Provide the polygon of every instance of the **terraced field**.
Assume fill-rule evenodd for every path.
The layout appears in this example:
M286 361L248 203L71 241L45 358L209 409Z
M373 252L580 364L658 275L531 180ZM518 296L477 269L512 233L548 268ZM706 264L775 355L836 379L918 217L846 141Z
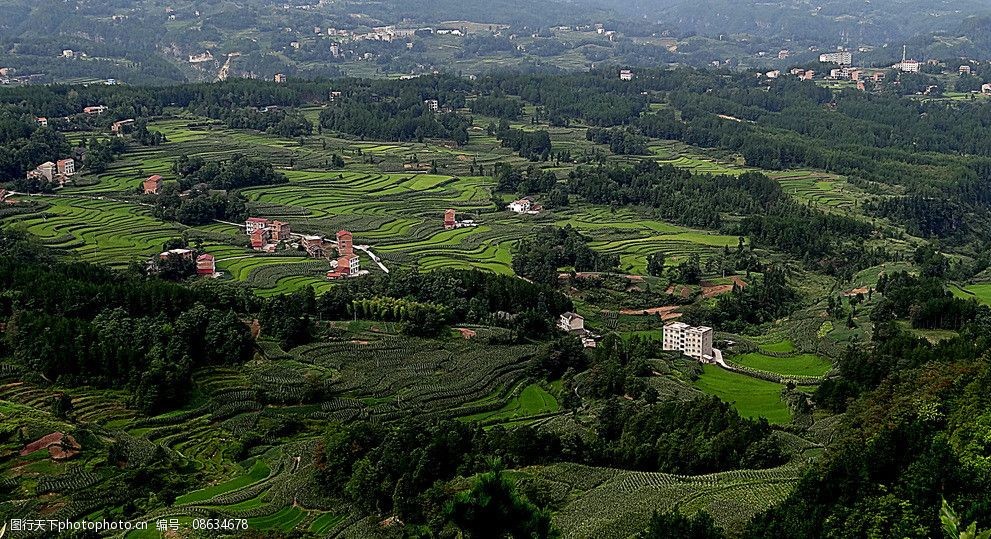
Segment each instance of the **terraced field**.
M822 376L831 370L832 366L830 362L813 354L793 354L772 356L760 353L748 353L732 357L733 362L749 368L783 375L806 376Z
M645 526L653 512L677 509L687 515L703 509L711 514L718 524L732 531L739 531L749 518L786 497L799 479L800 469L791 465L765 470L735 471L692 477L658 473L636 472L563 463L544 467L529 468L522 471L523 477L545 489L551 497L564 505L553 517L566 538L624 538L633 536Z

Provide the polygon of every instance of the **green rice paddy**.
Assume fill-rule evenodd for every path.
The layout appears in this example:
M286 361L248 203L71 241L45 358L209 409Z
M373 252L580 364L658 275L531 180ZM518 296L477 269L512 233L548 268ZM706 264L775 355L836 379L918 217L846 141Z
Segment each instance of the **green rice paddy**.
M790 422L791 414L787 405L781 398L782 385L726 370L718 366L706 364L703 368L703 374L695 383L696 387L709 394L714 395L733 406L743 417L754 418L764 417L770 424L784 424Z

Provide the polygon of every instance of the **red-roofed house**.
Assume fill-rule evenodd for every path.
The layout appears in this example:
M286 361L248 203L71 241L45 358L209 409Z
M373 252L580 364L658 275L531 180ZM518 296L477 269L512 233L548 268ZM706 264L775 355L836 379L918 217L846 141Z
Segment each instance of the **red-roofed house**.
M216 271L215 264L215 257L209 254L202 254L196 258L197 270L197 275L203 275L210 276L214 275Z
M360 270L360 265L358 257L353 254L349 255L341 256L337 259L337 265L335 269L327 273L327 279L334 279L354 276L358 274Z
M37 119L36 117L36 121L40 126L44 127L48 127L48 121L46 117L38 117Z
M444 229L451 229L456 227L456 211L452 209L445 210L444 219Z
M153 175L143 181L143 186L144 194L159 194L161 186L163 182L163 178L159 175Z
M269 236L267 229L262 228L254 230L250 235L251 247L256 250L260 250L264 248L268 242Z

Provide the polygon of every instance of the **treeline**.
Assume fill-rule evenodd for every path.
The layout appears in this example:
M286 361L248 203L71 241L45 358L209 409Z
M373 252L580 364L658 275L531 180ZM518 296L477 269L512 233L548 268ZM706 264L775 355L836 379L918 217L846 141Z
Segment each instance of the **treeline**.
M414 422L387 427L368 422L330 426L318 449L316 469L325 491L342 496L364 511L398 516L408 529L431 530L435 535L451 521L452 496L448 481L486 471L495 457L504 466L516 468L562 461L670 473L701 473L747 467L764 467L781 463L781 453L766 422L743 419L728 405L713 397L643 406L622 405L618 399L610 399L593 425L596 436L582 436L577 433L561 433L524 426L508 429L498 427L487 430L478 425L454 421L432 423ZM492 522L490 531L507 526L524 526L530 517L524 517L515 522ZM499 503L498 497L492 500L493 510ZM512 537L545 537L526 534Z
M552 149L552 143L548 132L543 130L531 131L520 129L510 128L507 120L502 120L495 134L496 138L501 141L501 145L516 151L519 155L532 161L547 161L550 157Z
M433 111L417 97L404 100L372 101L345 99L321 111L320 116L320 124L322 128L345 133L364 138L397 141L422 141L427 138L450 139L461 145L467 144L470 120L453 112L443 113Z
M234 153L229 160L208 162L197 156L191 158L185 155L180 156L173 165L172 170L179 178L178 184L165 184L154 198L153 214L160 219L179 222L191 226L205 224L215 220L242 222L247 216L246 200L236 189L262 185L274 185L289 182L283 173L275 171L269 162Z
M149 414L184 403L188 395L193 370L206 365L233 365L248 359L253 345L247 327L236 314L252 303L244 291L208 286L189 287L81 263L58 262L43 255L43 248L18 235L4 231L0 245L0 284L7 292L0 304L0 316L8 321L2 344L15 362L53 382L69 386L88 385L128 390L134 405Z
M494 117L507 120L514 120L518 119L522 116L523 108L523 104L519 99L503 96L493 95L491 96L480 96L470 102L469 107L471 112L482 115Z
M526 239L521 240L512 260L512 266L516 274L527 278L537 283L552 287L557 286L559 268L571 266L577 272L601 272L610 271L619 265L619 255L600 253L591 249L588 245L589 240L569 224L562 228L546 227L539 229L534 240Z
M614 154L623 155L643 155L647 153L647 148L648 138L629 129L617 128L589 128L586 132L586 139L597 144L606 144Z
M316 331L312 320L351 319L356 315L401 322L404 334L433 337L452 324L468 323L490 325L511 329L513 339L543 338L553 334L556 316L574 308L569 298L549 286L527 282L515 277L472 270L440 270L429 272L395 272L342 281L318 297L309 288L290 295L273 298L262 311L260 318L266 333L277 337L289 348L309 341ZM298 313L295 317L284 317L285 312Z
M276 135L285 138L294 138L311 135L313 131L313 124L298 111L272 107L259 109L248 107L230 110L219 107L208 107L205 113L209 117L223 120L228 127L238 129L250 129Z

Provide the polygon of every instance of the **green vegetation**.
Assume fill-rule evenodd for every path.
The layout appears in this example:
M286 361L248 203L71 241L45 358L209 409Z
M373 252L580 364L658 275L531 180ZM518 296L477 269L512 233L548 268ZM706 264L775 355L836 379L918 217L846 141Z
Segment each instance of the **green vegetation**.
M749 368L783 375L808 376L821 376L827 373L831 368L830 362L814 354L800 354L784 356L770 356L759 353L749 353L731 357L733 362Z
M763 417L773 424L782 424L790 421L791 414L786 403L782 400L781 393L783 385L758 379L742 374L731 372L714 365L704 365L702 374L695 385L702 390L732 404L742 416L752 418Z

